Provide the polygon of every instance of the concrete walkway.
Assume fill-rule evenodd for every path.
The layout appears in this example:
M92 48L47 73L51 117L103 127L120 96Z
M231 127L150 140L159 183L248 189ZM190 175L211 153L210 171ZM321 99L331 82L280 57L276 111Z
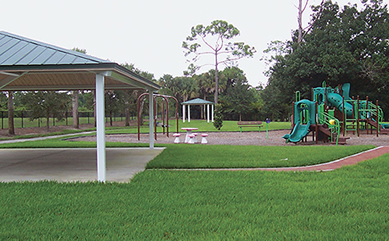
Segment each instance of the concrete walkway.
M56 148L54 149L0 149L0 182L53 180L61 182L86 181L97 181L96 148ZM106 181L111 182L128 182L135 174L144 170L147 163L163 151L164 148L157 148L153 149L145 148L107 148L106 151Z

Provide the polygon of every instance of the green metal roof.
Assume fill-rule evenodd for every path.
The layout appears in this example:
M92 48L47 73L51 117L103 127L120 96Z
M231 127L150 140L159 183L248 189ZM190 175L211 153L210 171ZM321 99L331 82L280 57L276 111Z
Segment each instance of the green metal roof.
M56 65L79 64L113 63L110 61L104 60L75 51L65 49L58 47L33 40L2 31L0 31L0 66L11 65Z
M106 87L114 89L124 89L128 88L137 89L150 89L154 91L161 89L159 85L131 71L116 63L98 58L75 51L62 48L23 37L6 32L0 30L0 89L5 90L47 90L51 89L55 90L86 89L93 89L94 76L89 73L100 73L104 72L107 78Z
M209 104L214 105L214 102L209 101L198 98L195 98L197 99L193 99L185 102L180 103L183 105L202 105Z

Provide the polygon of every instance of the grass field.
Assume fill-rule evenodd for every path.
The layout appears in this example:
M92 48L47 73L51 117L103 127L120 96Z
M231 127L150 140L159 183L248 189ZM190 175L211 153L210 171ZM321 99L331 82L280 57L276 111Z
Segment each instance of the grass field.
M307 165L328 161L368 149L373 146L288 146L276 147L246 146L178 145L168 144L166 150L150 163L147 170L138 174L128 183L66 183L48 182L0 183L0 240L175 240L387 240L389 233L389 154L353 166L349 166L330 172L201 171L184 171L162 170L157 168L250 167L265 167ZM96 142L79 142L65 141L58 139L2 144L0 148L56 147L96 147ZM149 144L120 143L107 143L107 147L147 146ZM225 129L238 131L236 122L226 123ZM283 129L283 124L270 123L273 127ZM133 128L109 130L122 133ZM207 130L206 122L195 126Z
M189 123L187 122L183 123L182 120L179 120L179 126L178 128L179 132L186 132L180 128L187 127L197 127L199 132L235 132L240 131L236 121L223 121L223 126L220 131L216 129L211 122L207 123L206 121L202 120L193 120ZM290 122L271 122L268 126L268 130L290 129L291 125ZM112 130L107 130L106 132L111 134L118 133L137 133L137 126L130 126L132 127L120 128L116 128ZM177 131L177 120L169 120L169 132L173 133ZM141 126L141 133L148 133L149 129L148 128L148 122L145 122L143 126ZM259 131L259 128L255 127L245 127L242 131ZM261 131L266 131L266 124L264 121L262 125ZM162 132L162 127L157 127L157 132L160 133Z
M376 159L330 172L280 172L242 171L232 172L148 170L139 174L128 184L106 183L69 183L61 184L53 182L23 183L0 183L0 240L51 240L55 239L72 240L76 239L87 240L386 240L389 235L389 154Z
M153 160L147 164L147 169L160 168L174 169L177 168L189 169L194 168L244 168L267 167L285 167L304 166L329 162L373 148L375 146L281 146L241 146L219 145L202 145L190 146L183 144L179 145L171 145Z

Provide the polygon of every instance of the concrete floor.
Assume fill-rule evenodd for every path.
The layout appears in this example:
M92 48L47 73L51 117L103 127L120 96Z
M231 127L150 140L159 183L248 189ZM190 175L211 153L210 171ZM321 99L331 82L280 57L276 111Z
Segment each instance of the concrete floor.
M0 149L0 182L53 180L61 182L88 181L97 181L96 149L92 148L76 148L68 149L59 148L57 149ZM106 148L106 181L111 182L128 182L135 174L144 170L147 163L163 151L164 148L157 148L153 149L143 148Z

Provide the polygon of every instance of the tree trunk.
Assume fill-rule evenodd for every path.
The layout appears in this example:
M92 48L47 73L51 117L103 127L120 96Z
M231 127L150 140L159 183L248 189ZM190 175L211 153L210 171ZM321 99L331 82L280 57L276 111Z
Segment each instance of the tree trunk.
M94 98L93 96L93 101L94 117L94 127L98 126L97 125L97 121L96 110L96 91L94 90L92 90Z
M144 104L146 100L146 99L144 96L143 99L141 101L139 110L140 114L139 117L140 115L140 124L142 127L143 123L143 110Z
M78 91L73 91L72 96L72 103L73 121L73 128L79 128L79 114L78 110L79 106L78 104L79 100L79 91L77 90Z
M302 0L299 0L298 15L298 26L299 24L298 31L298 43L299 45L302 41L302 16L303 12L302 7Z
M110 126L113 126L113 113L114 112L110 111Z
M215 108L218 103L218 91L219 87L218 78L218 64L217 53L215 53L215 92L214 96Z
M125 102L124 107L125 105L124 109L125 113L125 126L130 126L130 110L129 105L130 107L130 100L129 102L130 96L130 91L127 90L123 93L125 93Z
M125 126L130 126L130 108L125 108Z
M51 114L47 113L46 118L46 129L49 130L50 120L50 115Z
M15 135L14 122L14 112L13 95L13 91L9 91L8 94L8 128L8 133L11 135Z

